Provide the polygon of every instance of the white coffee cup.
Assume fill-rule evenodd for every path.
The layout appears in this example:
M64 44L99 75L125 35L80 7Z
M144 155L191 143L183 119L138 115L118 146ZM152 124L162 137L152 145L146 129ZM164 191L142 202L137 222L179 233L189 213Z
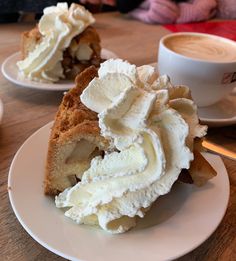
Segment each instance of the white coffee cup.
M199 33L173 33L163 37L160 41L158 57L158 70L160 75L167 74L170 78L173 84L180 84L189 86L194 100L198 106L208 106L215 103L231 92L236 85L236 42L222 37Z

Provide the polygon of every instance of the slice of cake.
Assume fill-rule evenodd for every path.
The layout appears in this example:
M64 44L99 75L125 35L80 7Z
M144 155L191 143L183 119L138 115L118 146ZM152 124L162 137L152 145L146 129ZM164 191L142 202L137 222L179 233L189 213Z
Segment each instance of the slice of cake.
M63 190L76 184L81 178L84 172L90 168L91 160L98 155L104 155L111 147L109 140L101 135L101 131L98 121L97 113L86 107L80 100L80 96L85 88L93 82L99 81L96 67L90 67L76 77L76 87L70 90L64 97L58 111L53 125L49 142L45 181L45 194L52 195L56 195ZM195 133L194 135L204 136L206 130L205 126L198 125L198 120L196 115L195 108L192 103L190 95L185 86L179 86L173 87L168 81L161 83L162 77L159 82L151 84L154 89L163 89L163 91L157 90L160 95L168 93L173 102L168 104L182 112L182 117L189 121L192 131L195 129L199 131L199 134ZM198 151L199 147L194 149L194 160L191 162L190 167L182 179L180 174L180 180L198 185L202 185L208 180L216 175L215 171L205 159L201 155ZM116 70L126 70L135 77L138 77L135 73L136 68L130 67L130 71L125 68L126 64L120 64L117 60L110 60L102 64L99 71L101 79L105 69L109 70L107 78L111 77ZM115 94L117 86L109 85L106 84L96 88L111 88L110 95ZM99 93L90 93L91 97L98 95L96 102L94 99L94 107L97 103L101 97ZM192 135L191 134L185 142L193 144ZM110 121L113 122L118 129L119 124L114 119ZM144 81L139 69L139 81ZM180 107L182 100L188 102ZM193 113L193 117L187 117L188 113ZM192 108L193 112L184 109L182 108ZM152 78L148 77L145 81ZM104 99L104 103L108 102ZM163 107L163 110L167 108Z
M30 31L23 33L21 43L21 52L22 60L17 63L18 68L21 75L32 80L46 82L54 82L64 78L74 80L77 74L92 65L99 67L101 60L101 52L100 39L98 34L93 26L91 26L95 21L91 13L84 8L84 7L77 4L72 4L69 9L66 3L58 3L57 6L48 7L44 9L44 14L40 20L38 25Z
M97 114L85 107L80 100L80 95L84 89L97 74L96 68L91 66L78 75L75 81L76 87L67 92L64 97L55 118L50 137L45 176L45 194L51 195L55 195L67 188L77 183L84 171L89 168L91 159L98 155L102 155L104 150L107 150L109 143L100 134L100 130L98 123Z
M57 176L56 180L64 179L68 169L70 173L67 179L71 178L72 173L81 179L74 186L70 186L57 196L55 198L56 207L65 209L65 215L73 220L78 224L98 225L107 232L114 233L124 233L136 225L137 217L143 218L157 198L170 192L173 184L177 181L182 169L188 169L194 184L202 185L209 179L213 177L212 168L203 168L203 165L209 165L198 153L194 152L196 139L200 139L206 135L207 127L199 123L196 106L191 98L189 88L185 86L173 86L167 76L158 77L153 67L149 66L137 67L119 59L113 60L111 59L101 64L96 77L89 77L84 73L77 78L77 84L83 80L83 85L79 85L65 97L59 110L53 130L50 142L55 138L56 149L49 143L49 150L55 151L50 164L56 172L48 174L48 178ZM62 135L64 127L66 128L64 139L65 147L61 146L57 135ZM86 111L83 118L79 117L81 121L74 120L76 114L81 115ZM73 136L68 135L75 127L78 137L73 132ZM78 165L82 163L85 155L86 161L86 167ZM68 168L69 162L73 162L73 168ZM106 140L108 144L112 144L113 150L106 144ZM91 74L93 68L86 70ZM96 126L96 132L90 131ZM87 127L82 131L83 124ZM76 127L70 122L76 122ZM96 75L95 70L92 76ZM76 179L70 183L76 182Z

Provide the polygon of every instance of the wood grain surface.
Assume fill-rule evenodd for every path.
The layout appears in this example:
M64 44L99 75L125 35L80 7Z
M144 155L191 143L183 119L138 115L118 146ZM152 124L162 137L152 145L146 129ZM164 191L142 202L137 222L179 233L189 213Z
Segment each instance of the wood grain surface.
M7 189L8 172L12 159L22 143L32 134L38 129L53 119L64 93L56 91L53 92L34 90L16 86L8 81L0 73L0 98L3 102L4 106L4 113L3 120L0 126L0 250L1 248L0 260L65 260L44 248L29 236L17 220L10 205ZM96 14L97 21L95 26L100 34L102 41L102 46L114 52L121 58L126 59L137 65L148 64L156 61L158 47L158 43L161 37L169 32L161 26L144 24L137 21L129 20L117 13ZM196 260L236 260L236 162L228 159L223 159L230 178L230 198L228 207L223 220L215 232L211 235L209 239L196 249L177 260L181 261ZM33 24L2 24L0 27L0 64L11 54L19 50L20 34L24 31L33 27ZM208 134L208 138L232 150L236 151L236 126L229 127L210 129Z

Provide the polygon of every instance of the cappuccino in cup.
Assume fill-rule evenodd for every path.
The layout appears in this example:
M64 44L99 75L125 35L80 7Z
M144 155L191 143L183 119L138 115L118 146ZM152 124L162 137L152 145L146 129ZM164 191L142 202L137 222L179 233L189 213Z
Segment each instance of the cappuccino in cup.
M162 38L160 42L158 57L158 68L160 75L165 74L169 75L174 85L187 85L191 90L192 96L198 106L208 106L217 102L230 92L236 85L236 42L225 38L207 34L197 33L173 33Z
M203 35L179 35L179 36L167 38L164 43L166 47L173 51L177 53L191 58L209 61L224 62L231 62L236 61L236 45L224 40L211 38L207 36Z

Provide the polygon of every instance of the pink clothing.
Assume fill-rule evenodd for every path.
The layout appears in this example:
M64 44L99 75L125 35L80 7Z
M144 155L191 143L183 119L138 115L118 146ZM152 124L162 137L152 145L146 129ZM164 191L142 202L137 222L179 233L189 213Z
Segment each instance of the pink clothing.
M182 23L197 22L207 20L211 18L216 14L216 10L217 6L216 0L196 0L192 1L179 3L180 15L176 21L176 23Z
M143 21L147 23L162 23L160 24L169 23L174 23L177 19L179 15L179 9L177 5L173 2L170 0L146 0L136 9L129 13L131 17L133 17Z
M218 0L217 17L225 19L236 19L236 0Z
M218 17L227 18L231 19L236 17L236 0L190 0L185 2L177 3L171 0L145 0L138 8L130 12L129 15L134 18L138 19L144 22L149 23L169 24L174 23L184 23L197 22L207 20L214 17L217 13ZM230 11L231 17L229 14ZM233 8L233 12L231 11Z

